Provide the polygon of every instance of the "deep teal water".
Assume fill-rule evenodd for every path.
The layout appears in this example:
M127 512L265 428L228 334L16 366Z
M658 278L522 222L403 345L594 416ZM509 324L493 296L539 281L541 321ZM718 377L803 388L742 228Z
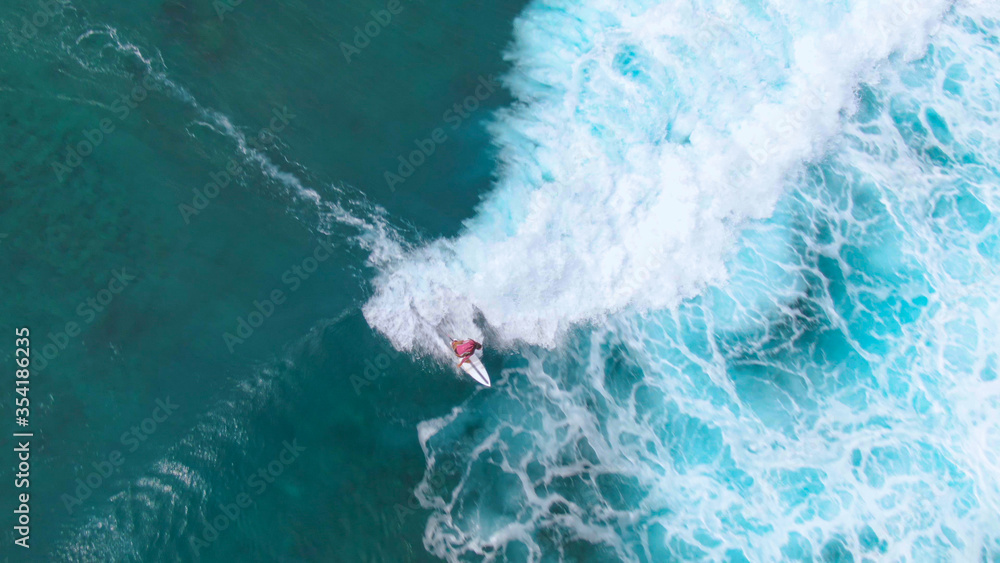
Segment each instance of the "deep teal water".
M190 539L243 489L248 476L277 457L288 440L306 449L199 557L204 561L393 561L429 559L421 544L424 511L411 498L424 469L415 423L440 414L474 389L451 379L425 380L418 374L441 369L396 357L375 382L356 392L351 380L383 346L357 311L367 294L365 257L347 242L348 231L322 228L309 207L240 151L239 143L199 112L207 107L250 138L269 125L275 110L293 115L283 129L260 146L260 153L332 201L340 190L358 190L425 237L454 233L490 182L492 149L482 123L509 100L503 91L489 97L404 185L388 190L383 174L412 143L441 125L444 111L475 91L479 77L503 73L502 51L522 1L480 5L410 2L350 64L340 49L384 2L244 2L220 19L210 2L158 1L123 3L75 0L27 41L14 36L39 9L35 2L7 2L0 10L0 112L0 233L0 316L4 335L17 326L30 326L36 353L71 321L83 328L32 379L32 546L29 556L8 549L14 533L4 525L4 552L16 560L194 560ZM232 353L222 338L277 288L288 298ZM244 172L187 223L179 209L233 159ZM64 498L115 450L124 454L121 467L69 513ZM106 118L114 125L89 156L60 179L52 165ZM153 414L157 399L168 398L179 406L133 453L120 436ZM99 312L78 314L78 305L96 297L121 268L136 277ZM321 241L334 245L333 256L291 285L281 276L311 255ZM111 543L87 529L113 511L120 525ZM121 99L149 77L155 86L123 116ZM0 389L5 420L13 403L12 383ZM6 492L12 469L6 459L0 468ZM138 493L139 502L115 503L116 496ZM13 336L0 349L6 364L13 348ZM0 506L9 515L13 494L3 494ZM415 505L413 516L398 508Z

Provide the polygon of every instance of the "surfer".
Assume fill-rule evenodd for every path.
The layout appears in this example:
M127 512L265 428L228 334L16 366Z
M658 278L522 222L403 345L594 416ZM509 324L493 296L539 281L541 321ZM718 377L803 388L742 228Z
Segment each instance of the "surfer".
M470 339L466 340L452 340L451 345L456 355L463 360L457 365L461 366L467 362L468 362L476 350L482 349L482 345L474 340Z

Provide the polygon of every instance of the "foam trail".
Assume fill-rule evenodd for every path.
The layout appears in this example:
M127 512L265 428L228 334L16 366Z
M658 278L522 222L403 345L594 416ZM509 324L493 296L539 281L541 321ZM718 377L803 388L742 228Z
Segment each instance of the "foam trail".
M327 186L330 191L321 194L294 173L282 168L262 147L255 146L241 128L235 125L227 114L201 104L190 91L170 78L161 55L157 50L153 56L145 54L142 48L122 36L114 26L103 24L90 26L73 40L63 44L64 51L83 68L95 74L116 74L133 80L136 73L151 77L160 90L193 109L196 117L195 123L231 140L245 168L256 169L299 205L292 212L303 215L308 214L302 205L316 214L311 223L322 235L333 236L336 226L348 227L359 234L346 238L368 252L373 263L378 263L402 252L402 243L385 217L384 209L368 202L363 193L337 186Z
M468 334L480 334L471 321L481 311L501 340L554 346L569 327L628 308L655 309L672 306L727 278L726 263L747 220L770 217L787 174L822 155L827 142L840 129L840 111L852 107L856 83L895 52L911 58L922 52L928 32L949 4L941 0L892 6L869 0L856 0L832 6L772 1L754 5L736 1L664 3L600 0L581 4L554 0L532 4L515 24L515 42L508 55L515 67L505 81L520 103L500 114L492 130L500 147L500 180L458 238L436 242L398 259L375 282L376 294L364 309L367 320L402 349L420 348L430 336L420 320L456 319Z

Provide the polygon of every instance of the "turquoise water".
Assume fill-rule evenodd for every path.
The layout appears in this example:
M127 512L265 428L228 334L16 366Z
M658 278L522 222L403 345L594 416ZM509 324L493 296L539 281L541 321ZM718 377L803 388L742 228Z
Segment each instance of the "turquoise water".
M5 527L4 556L37 561L991 561L1000 558L1000 384L997 379L998 305L998 15L989 2L679 3L539 0L529 4L330 3L56 2L54 12L17 0L0 11L0 108L0 265L3 331L27 325L32 331L32 549L13 548L14 531ZM481 389L449 366L438 342L440 330L484 339L494 388ZM12 419L12 383L2 389L2 413ZM2 495L0 510L11 515L14 494ZM13 366L13 336L0 355Z

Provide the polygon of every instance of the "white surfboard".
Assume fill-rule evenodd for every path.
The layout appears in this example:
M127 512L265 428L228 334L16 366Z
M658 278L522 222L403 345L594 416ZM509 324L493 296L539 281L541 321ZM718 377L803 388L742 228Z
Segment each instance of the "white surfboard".
M469 360L461 365L461 369L472 378L481 384L487 387L491 387L491 381L489 375L481 361L476 355L470 356Z
M467 362L462 363L460 367L466 374L477 382L487 387L491 387L491 381L488 373L479 357L474 353ZM462 361L454 356L454 349L451 348L451 343L454 339L449 334L450 330L446 330L440 325L432 327L444 341L439 341L445 353L457 362ZM411 308L416 312L411 303ZM426 323L431 327L430 323Z

